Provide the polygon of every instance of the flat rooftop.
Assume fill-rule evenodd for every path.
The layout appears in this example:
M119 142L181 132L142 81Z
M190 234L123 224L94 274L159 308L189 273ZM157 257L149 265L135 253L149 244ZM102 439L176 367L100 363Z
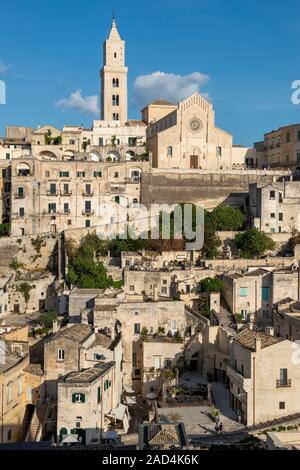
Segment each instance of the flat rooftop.
M76 371L70 373L62 379L62 383L69 384L79 384L77 383L85 384L89 384L98 378L110 369L114 365L113 361L108 363L101 363L97 364L94 368L85 369L78 372Z

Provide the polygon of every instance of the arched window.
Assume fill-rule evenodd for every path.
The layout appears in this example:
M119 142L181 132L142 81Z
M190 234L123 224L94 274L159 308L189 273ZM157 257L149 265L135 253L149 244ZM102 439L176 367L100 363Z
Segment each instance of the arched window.
M222 155L222 148L223 147L219 146L217 148L217 157L221 157Z
M168 146L170 147L167 147L167 156L172 157L173 155L173 150L172 146Z

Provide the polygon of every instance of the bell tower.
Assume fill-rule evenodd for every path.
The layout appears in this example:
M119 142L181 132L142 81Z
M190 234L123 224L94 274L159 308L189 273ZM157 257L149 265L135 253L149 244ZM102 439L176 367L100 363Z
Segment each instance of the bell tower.
M101 70L101 119L105 121L118 121L124 126L128 119L128 96L127 85L128 69L125 65L125 41L121 40L114 15L113 18L110 34L103 44L103 66Z

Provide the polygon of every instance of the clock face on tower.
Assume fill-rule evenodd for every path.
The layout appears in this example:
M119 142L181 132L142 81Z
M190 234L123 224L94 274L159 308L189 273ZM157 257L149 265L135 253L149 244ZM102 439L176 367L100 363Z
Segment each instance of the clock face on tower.
M188 126L189 130L194 133L200 133L203 128L203 124L201 120L195 117L189 121Z

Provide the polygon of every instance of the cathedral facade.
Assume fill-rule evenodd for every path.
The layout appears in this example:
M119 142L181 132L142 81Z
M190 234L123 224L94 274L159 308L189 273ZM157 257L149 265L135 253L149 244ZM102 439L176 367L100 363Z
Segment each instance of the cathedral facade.
M147 141L149 150L152 157L152 164L153 168L205 170L214 170L231 169L234 163L233 148L233 135L215 126L215 113L212 105L197 92L183 101L176 105L159 100L151 104L143 110L144 115L150 116L152 120L148 123L147 134ZM153 104L157 109L154 113Z

